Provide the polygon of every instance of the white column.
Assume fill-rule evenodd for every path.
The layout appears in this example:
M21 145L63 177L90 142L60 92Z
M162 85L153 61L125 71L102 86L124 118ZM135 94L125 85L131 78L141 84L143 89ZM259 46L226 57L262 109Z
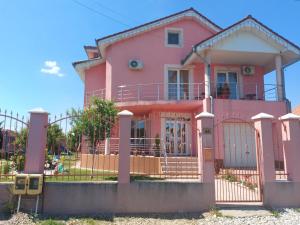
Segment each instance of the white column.
M205 98L209 98L211 95L211 88L210 90L211 82L211 67L210 69L211 64L210 60L210 56L208 53L205 58L205 64L204 62L205 72L204 76L205 88Z
M275 58L276 71L276 75L277 93L277 97L279 101L281 101L285 99L284 88L284 75L282 67L282 59L280 55L277 55Z
M105 141L105 155L109 155L110 153L110 138L106 138Z

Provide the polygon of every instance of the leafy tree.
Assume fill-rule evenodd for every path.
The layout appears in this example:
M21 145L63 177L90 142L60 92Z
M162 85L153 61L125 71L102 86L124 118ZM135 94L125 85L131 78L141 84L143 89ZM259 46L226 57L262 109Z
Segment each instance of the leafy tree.
M61 144L65 141L65 136L62 130L59 126L58 124L53 124L48 126L47 135L47 146L50 151L51 149L52 154L55 153L59 153L59 148Z
M19 133L18 132L15 140L15 145L17 149L24 150L26 149L26 145L28 133L28 129L27 127L22 129L21 130Z
M75 126L68 132L67 137L67 149L74 152L76 151L78 147L80 142L81 142L82 135L82 131L79 126Z
M117 113L117 109L112 101L103 100L98 98L92 98L91 103L89 107L82 111L77 111L73 109L71 111L72 116L73 114L72 121L73 128L76 132L84 135L91 146L96 146L97 142L105 139L110 137L111 133L116 121Z

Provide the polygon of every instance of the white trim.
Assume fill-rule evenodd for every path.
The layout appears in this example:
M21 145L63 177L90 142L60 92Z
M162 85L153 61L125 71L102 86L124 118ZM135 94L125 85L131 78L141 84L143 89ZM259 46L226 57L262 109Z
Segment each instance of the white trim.
M89 69L90 68L93 66L104 63L106 60L102 58L95 58L97 59L92 59L80 62L74 65L75 70L76 70L80 77L83 82L85 81L85 70Z
M207 48L211 48L213 46L217 43L231 35L236 32L242 29L247 29L253 32L254 30L264 35L267 40L268 40L272 39L276 44L282 46L283 50L285 51L289 50L294 52L295 54L300 55L300 50L283 39L277 35L276 35L268 30L267 29L256 22L251 18L249 18L244 21L217 35L209 39L197 46L196 50L198 53L203 50Z
M148 24L132 30L130 30L126 32L114 35L97 41L97 44L99 48L101 56L105 58L105 49L107 46L123 39L132 37L148 31L153 29L167 25L167 24L175 22L184 18L192 18L208 27L210 29L215 32L218 32L222 30L216 26L202 16L198 14L193 10L191 9L179 14L175 15L171 17L167 18L154 22Z
M184 47L183 30L182 28L168 27L166 28L165 29L165 47L177 48L181 48ZM168 41L168 36L169 32L178 33L179 37L179 42L178 46L177 44L169 44Z

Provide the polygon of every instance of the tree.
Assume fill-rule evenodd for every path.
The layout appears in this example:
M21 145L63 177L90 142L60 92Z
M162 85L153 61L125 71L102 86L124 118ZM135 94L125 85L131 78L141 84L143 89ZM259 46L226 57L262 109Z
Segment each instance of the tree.
M62 130L59 126L58 124L53 124L48 126L47 135L47 144L48 150L51 150L52 154L54 153L58 154L59 152L59 148L60 146L65 140L66 139L64 134Z
M17 133L15 141L15 145L17 149L24 150L26 149L26 146L28 134L28 129L27 127L22 129L21 130L19 133Z
M97 142L104 140L106 138L110 138L112 130L115 124L117 115L117 109L112 101L103 100L98 98L91 98L91 105L83 111L77 111L73 109L71 111L72 117L72 121L73 129L75 129L77 133L83 134L87 139L91 147L92 146L96 146Z
M68 132L67 137L67 149L73 152L74 152L78 149L79 145L81 142L82 135L82 131L79 126L75 126Z

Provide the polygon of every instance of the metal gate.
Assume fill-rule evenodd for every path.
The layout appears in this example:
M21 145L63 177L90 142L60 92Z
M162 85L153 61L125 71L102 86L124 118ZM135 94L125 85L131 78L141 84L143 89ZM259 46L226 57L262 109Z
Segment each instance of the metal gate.
M261 202L262 199L259 166L258 159L259 161L259 146L256 145L255 136L259 135L252 123L239 119L227 119L215 124L215 144L216 148L215 173L215 184L216 202Z

